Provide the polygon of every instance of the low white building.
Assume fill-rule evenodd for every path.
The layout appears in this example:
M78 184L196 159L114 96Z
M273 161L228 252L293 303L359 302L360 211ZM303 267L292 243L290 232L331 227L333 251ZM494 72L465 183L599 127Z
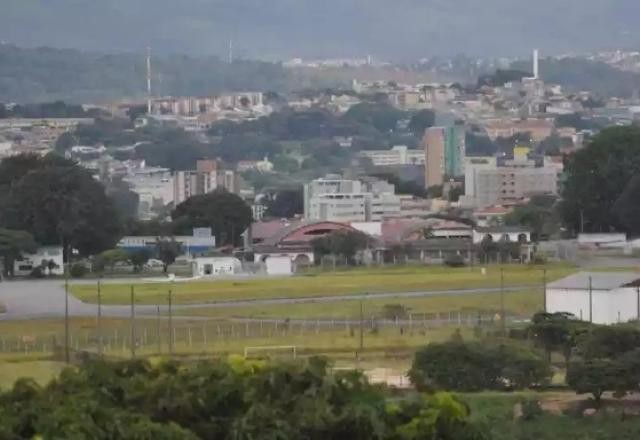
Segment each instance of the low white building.
M192 270L193 276L205 277L226 276L237 274L242 272L242 262L236 258L230 257L197 257L192 260Z
M640 319L640 288L640 274L625 272L581 272L549 284L546 288L546 298L547 312L552 313L566 312L574 315L578 318L598 324L611 324L627 322L631 320Z
M15 260L14 265L14 275L19 276L29 276L35 268L40 267L45 275L64 275L64 269L63 252L61 246L48 246L39 248L34 254L23 254L21 258Z
M267 257L264 261L266 267L266 271L269 276L287 276L293 274L294 266L292 259L289 255L284 254L282 255L271 255Z

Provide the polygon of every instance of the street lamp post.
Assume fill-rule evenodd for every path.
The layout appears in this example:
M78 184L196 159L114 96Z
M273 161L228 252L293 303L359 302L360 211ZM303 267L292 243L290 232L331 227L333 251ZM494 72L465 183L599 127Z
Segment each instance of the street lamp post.
M171 282L168 294L168 310L169 332L169 356L173 356L174 345L173 334L172 310L172 298L173 282Z
M135 292L133 284L130 289L131 295L131 356L133 360L136 356L136 338L135 315Z
M506 326L505 305L505 301L504 294L505 296L504 287L504 268L500 268L500 308L502 332L502 336L506 336Z
M103 345L102 324L101 320L102 316L102 309L101 311L102 306L101 283L98 279L97 286L97 302L98 300L97 308L98 306L97 315L97 321L98 355L101 360L103 357Z

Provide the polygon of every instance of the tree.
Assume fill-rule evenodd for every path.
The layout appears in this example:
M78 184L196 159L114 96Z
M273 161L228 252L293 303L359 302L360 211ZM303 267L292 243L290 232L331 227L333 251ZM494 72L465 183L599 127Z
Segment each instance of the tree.
M374 103L365 102L355 105L348 110L343 117L343 120L369 125L374 127L381 132L389 132L396 129L398 121L403 117L404 113L396 109L386 102L376 102Z
M409 375L413 383L420 389L466 391L476 391L488 389L503 389L508 388L521 389L548 382L552 374L548 363L532 350L511 345L488 342L473 342L467 343L456 341L441 343L433 343L421 349L416 354Z
M112 439L134 440L154 438L159 440L234 439L306 439L489 440L484 427L472 420L470 408L458 397L444 392L428 396L415 394L398 399L372 384L359 371L332 372L324 359L312 358L306 361L289 364L231 358L227 361L190 363L169 362L154 365L142 360L112 363L90 361L78 368L65 370L59 378L42 387L32 381L20 380L9 390L0 395L0 437L10 439L60 438L105 440Z
M0 256L2 256L3 274L7 276L13 276L14 270L14 264L15 260L21 257L23 253L32 253L36 251L37 247L32 235L24 231L4 229L0 228Z
M633 177L640 173L640 127L627 126L607 128L594 137L585 148L574 153L566 159L565 170L567 176L562 195L562 217L568 228L574 231L589 231L596 232L618 230L627 230L623 222L628 222L625 211L619 203L617 212L613 207L630 183ZM634 203L632 198L624 197L630 203Z
M635 175L630 180L623 191L617 199L612 207L612 211L620 225L628 232L634 235L640 234L640 175Z
M616 360L602 359L595 359L586 361L572 362L567 369L566 382L576 393L580 394L591 393L597 403L599 403L604 392L610 391L617 395L623 395L627 392L637 388L638 378L633 376L625 364Z
M640 329L630 324L606 326L593 326L589 332L583 334L579 340L577 347L580 354L586 359L614 359L640 346Z
M548 237L558 232L560 221L555 204L556 198L552 196L533 197L526 205L516 206L510 213L505 216L505 224L511 226L523 226L531 229L532 235L534 240L538 240L542 237Z
M57 153L64 154L68 150L77 144L77 140L73 134L69 132L64 132L66 133L61 134L56 141L54 148Z
M298 214L304 214L304 197L302 188L297 189L283 190L277 192L267 200L267 209L264 216L276 218L291 218Z
M312 242L314 253L319 256L330 255L338 255L344 257L348 262L353 263L357 252L365 249L371 245L372 241L371 237L359 231L352 231L338 230L322 237L315 238Z
M128 257L133 267L134 272L141 272L143 269L145 264L148 262L152 255L151 251L147 248L143 248L135 251L129 252Z
M182 245L176 242L175 239L167 240L169 239L158 239L156 243L156 254L158 258L163 262L163 272L167 273L169 265L173 264L176 260L183 252Z
M107 250L96 256L100 261L97 266L107 266L110 268L110 272L114 273L113 272L116 264L124 262L129 261L130 255L126 250L118 248Z
M253 215L250 207L238 196L223 189L219 189L211 193L195 196L178 205L172 213L172 218L178 226L176 233L189 233L193 228L204 227L211 227L216 239L216 245L221 246L228 245L235 246L239 241L241 236L251 224Z
M409 123L408 128L417 138L421 139L424 135L426 129L432 127L435 123L435 112L431 110L426 109L419 111L412 116Z
M47 156L39 161L27 156L10 162L9 166L14 174L8 186L8 196L1 201L3 214L0 223L9 229L23 229L31 233L36 241L43 245L62 245L65 250L71 247L78 250L83 255L89 255L113 247L119 237L120 226L116 212L102 185L94 179L88 171L72 162L58 157Z

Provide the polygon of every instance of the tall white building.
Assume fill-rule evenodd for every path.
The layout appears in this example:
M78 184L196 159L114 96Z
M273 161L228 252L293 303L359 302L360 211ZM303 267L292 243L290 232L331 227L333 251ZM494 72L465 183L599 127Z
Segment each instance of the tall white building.
M395 187L383 181L365 182L343 179L333 176L328 176L327 178L315 180L306 185L304 190L305 202L305 218L312 220L323 220L345 222L356 222L379 221L386 217L397 217L400 213L400 197L395 194Z

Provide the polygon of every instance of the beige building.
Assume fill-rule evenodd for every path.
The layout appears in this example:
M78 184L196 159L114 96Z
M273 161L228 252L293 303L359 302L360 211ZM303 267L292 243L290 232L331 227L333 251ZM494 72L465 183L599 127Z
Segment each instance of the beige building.
M223 188L230 192L236 192L235 172L222 169L216 160L199 160L197 163L197 170L179 171L175 173L173 182L174 186L174 202L176 206L193 196L205 194L212 192L219 188Z

